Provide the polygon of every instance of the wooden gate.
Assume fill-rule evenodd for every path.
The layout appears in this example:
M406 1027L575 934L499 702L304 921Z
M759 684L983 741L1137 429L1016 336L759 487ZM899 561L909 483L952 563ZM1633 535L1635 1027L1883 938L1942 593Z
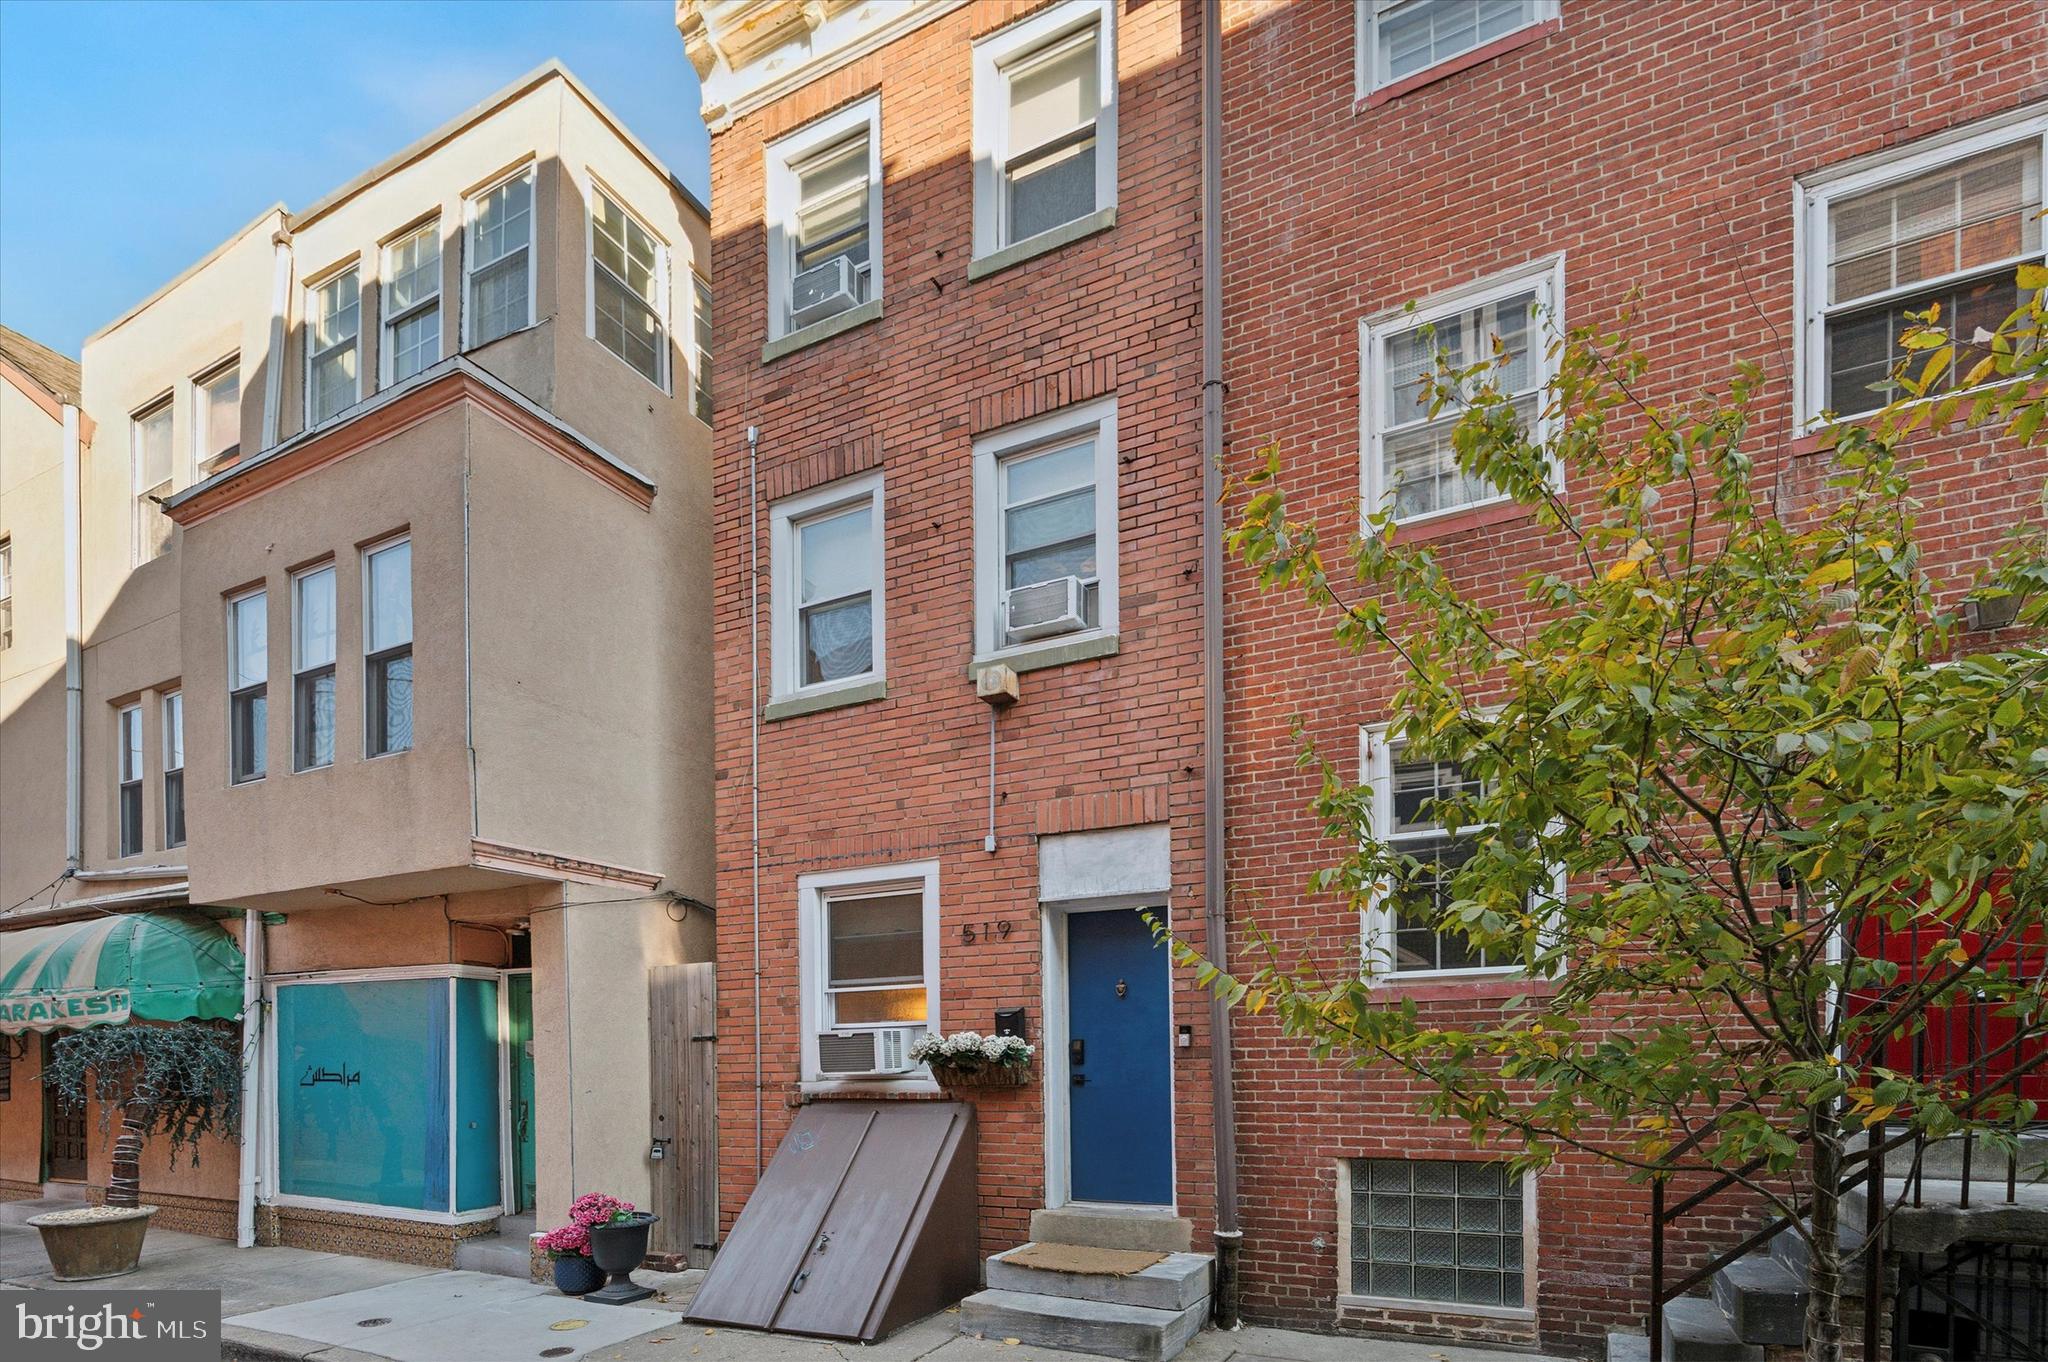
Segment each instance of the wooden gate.
M653 1099L652 1127L664 1155L654 1166L654 1209L661 1219L653 1229L650 1252L684 1257L690 1267L709 1267L717 1241L716 983L713 963L653 967L650 972Z

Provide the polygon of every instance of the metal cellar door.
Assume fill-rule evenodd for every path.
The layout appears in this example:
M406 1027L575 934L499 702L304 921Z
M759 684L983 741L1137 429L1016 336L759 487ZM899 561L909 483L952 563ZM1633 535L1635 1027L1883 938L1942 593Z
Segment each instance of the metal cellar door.
M691 1320L871 1342L978 1289L979 1272L973 1108L958 1102L827 1102L803 1106L719 1252L687 1315Z

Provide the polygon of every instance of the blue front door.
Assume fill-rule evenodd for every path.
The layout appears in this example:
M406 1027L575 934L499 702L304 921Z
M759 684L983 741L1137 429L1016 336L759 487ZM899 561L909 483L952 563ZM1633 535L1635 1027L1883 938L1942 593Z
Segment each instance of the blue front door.
M1167 1205L1172 1202L1169 1006L1169 960L1136 909L1071 913L1067 917L1070 1196L1077 1201Z

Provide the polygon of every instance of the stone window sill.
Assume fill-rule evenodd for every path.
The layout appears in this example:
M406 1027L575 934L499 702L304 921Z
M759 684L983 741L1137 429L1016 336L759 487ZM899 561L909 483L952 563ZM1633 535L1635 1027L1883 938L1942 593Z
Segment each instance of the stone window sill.
M847 311L769 341L762 349L761 360L765 364L880 319L883 314L882 301L878 296Z
M1072 640L1052 640L1042 644L1024 645L1013 650L976 657L968 668L968 677L976 680L982 671L991 666L1006 666L1018 674L1114 655L1119 649L1118 635L1096 634Z
M869 682L812 693L802 693L771 701L763 710L763 721L771 722L874 701L886 698L887 688L886 678L877 678Z
M972 281L996 274L1036 257L1113 228L1116 221L1116 207L1112 205L1088 215L971 261L968 268L968 279Z

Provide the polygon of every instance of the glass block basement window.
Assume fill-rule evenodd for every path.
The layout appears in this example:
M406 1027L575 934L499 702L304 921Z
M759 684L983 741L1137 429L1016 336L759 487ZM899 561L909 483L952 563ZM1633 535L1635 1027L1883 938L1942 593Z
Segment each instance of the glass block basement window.
M1519 1307L1525 1306L1523 1181L1496 1164L1388 1159L1352 1160L1352 1235L1351 1294L1468 1306Z

